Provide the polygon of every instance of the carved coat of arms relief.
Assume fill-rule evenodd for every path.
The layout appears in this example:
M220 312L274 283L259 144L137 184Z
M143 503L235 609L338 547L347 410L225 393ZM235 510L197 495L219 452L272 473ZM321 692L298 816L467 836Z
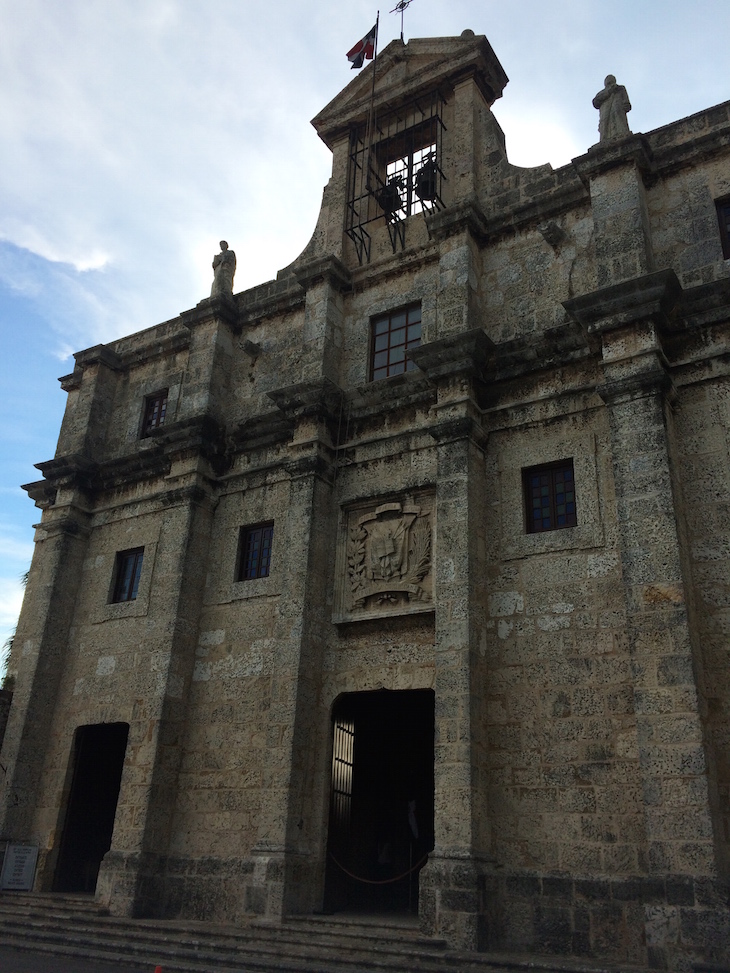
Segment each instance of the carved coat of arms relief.
M367 511L351 511L348 523L346 565L343 605L345 612L355 617L364 612L389 613L423 608L432 601L431 569L432 565L432 508L428 498L419 503L391 502L381 504Z

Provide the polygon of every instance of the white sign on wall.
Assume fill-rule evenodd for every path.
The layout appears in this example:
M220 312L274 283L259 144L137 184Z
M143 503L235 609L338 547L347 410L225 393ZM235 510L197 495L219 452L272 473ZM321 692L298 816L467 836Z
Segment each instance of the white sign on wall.
M38 845L8 844L5 851L2 870L0 877L0 889L5 890L28 891L32 890L38 853Z

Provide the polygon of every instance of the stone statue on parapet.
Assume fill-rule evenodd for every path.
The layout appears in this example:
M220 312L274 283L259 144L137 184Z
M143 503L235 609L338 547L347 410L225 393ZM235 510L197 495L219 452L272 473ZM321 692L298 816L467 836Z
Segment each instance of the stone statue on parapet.
M229 249L227 241L220 241L221 252L214 257L212 265L214 273L214 279L210 297L232 297L233 289L233 283L236 267L236 259L235 252Z
M617 85L615 76L609 75L605 78L604 87L593 99L593 106L599 110L599 141L604 142L624 137L630 133L627 117L627 113L631 110L631 106L626 89L623 85Z

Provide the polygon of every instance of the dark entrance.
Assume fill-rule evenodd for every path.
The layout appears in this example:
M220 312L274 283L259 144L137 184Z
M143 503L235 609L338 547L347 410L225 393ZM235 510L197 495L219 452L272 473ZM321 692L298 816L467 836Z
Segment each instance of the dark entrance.
M81 726L77 729L74 742L72 779L53 885L54 891L67 892L94 893L99 869L103 856L110 848L129 729L126 723Z
M333 759L325 898L325 911L416 912L418 901L418 874L434 844L434 693L429 690L385 691L347 694L338 699L333 710Z

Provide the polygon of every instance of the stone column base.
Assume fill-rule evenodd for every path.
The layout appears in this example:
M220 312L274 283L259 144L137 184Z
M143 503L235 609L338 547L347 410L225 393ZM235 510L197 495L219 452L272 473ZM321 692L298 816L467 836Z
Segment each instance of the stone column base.
M488 941L486 871L486 864L473 859L460 859L436 856L432 854L419 875L419 916L422 930L426 934L444 939L450 948L475 951L486 949Z
M107 907L112 915L123 917L146 918L164 918L164 865L159 856L137 852L108 851L102 860L96 886L95 898L98 903Z
M273 922L280 922L285 915L308 914L321 907L322 893L322 876L317 863L308 856L290 852L259 852L252 855L253 870L248 879L245 897L245 911L249 914L257 915Z

